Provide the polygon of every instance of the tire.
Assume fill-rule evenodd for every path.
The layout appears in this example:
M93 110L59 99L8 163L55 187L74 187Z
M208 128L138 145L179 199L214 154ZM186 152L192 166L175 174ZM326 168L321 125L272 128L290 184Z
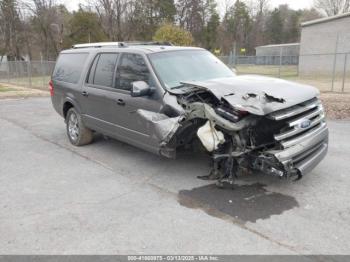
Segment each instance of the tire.
M74 109L76 108L70 108L67 113L66 120L66 127L67 135L71 143L76 146L81 146L86 145L92 142L93 138L93 134L91 130L86 127L85 126L82 120L81 115Z

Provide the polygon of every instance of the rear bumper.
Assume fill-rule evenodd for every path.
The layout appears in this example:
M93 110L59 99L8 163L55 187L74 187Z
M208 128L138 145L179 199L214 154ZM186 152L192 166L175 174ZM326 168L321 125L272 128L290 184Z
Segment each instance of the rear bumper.
M327 126L325 122L323 122L312 135L304 139L297 144L293 146L278 151L274 150L268 151L265 153L276 160L277 160L280 172L276 172L282 176L284 175L289 176L294 175L303 176L308 173L315 168L326 155L328 150L328 130ZM273 169L276 170L276 167Z

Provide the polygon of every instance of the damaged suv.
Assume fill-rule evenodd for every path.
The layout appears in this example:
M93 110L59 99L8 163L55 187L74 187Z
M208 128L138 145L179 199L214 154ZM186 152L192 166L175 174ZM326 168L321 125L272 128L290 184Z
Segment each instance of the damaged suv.
M50 90L54 109L65 118L68 137L71 143L78 146L91 143L95 131L160 155L175 159L177 148L194 143L199 140L204 149L210 153L213 161L212 172L203 178L217 180L219 184L226 180L232 180L241 169L258 170L264 173L280 177L292 177L298 179L313 169L326 156L328 145L328 130L322 105L318 97L319 91L313 87L273 78L249 75L238 76L211 53L201 48L179 47L155 43L111 43L80 44L61 52L50 81Z

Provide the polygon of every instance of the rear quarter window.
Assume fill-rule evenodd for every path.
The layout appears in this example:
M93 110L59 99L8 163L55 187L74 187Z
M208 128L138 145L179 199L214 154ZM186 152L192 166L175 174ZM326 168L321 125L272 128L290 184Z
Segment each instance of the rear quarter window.
M71 54L61 54L59 57L54 70L52 78L53 80L65 82L74 84L78 83L79 80L86 60L88 56L88 53L73 53Z

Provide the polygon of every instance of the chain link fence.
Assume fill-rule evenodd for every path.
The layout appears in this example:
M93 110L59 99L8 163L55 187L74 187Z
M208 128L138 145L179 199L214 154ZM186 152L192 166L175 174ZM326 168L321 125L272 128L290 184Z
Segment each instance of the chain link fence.
M48 83L53 70L55 65L55 61L11 61L7 62L0 62L0 82L14 84L23 87L42 89L48 89Z
M220 56L219 58L230 67L235 68L238 74L255 74L281 78L315 86L322 91L339 92L350 92L350 53L331 53L329 54L317 54L294 56Z
M350 92L350 53L338 53L336 54L319 54L311 55L289 56L223 56L219 57L222 61L231 67L235 68L238 74L254 74L277 77L284 79L312 85L318 88L322 91L343 92ZM47 90L49 80L55 65L55 61L10 61L10 62L0 62L0 82L13 84L25 87L43 89Z

